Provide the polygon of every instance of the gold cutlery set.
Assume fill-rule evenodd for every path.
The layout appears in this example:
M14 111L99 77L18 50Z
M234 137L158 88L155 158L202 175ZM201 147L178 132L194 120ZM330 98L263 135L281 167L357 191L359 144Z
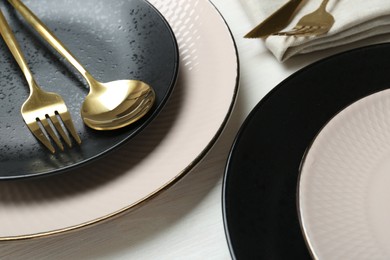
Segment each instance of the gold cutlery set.
M41 22L37 16L32 13L20 0L7 0L41 36L58 52L71 63L84 78L89 86L89 93L82 104L81 115L84 123L89 127L96 130L112 130L121 128L130 125L144 116L152 107L155 101L155 93L152 87L142 81L136 80L119 80L106 83L102 83L96 80L80 63L52 32ZM39 141L54 154L56 150L50 140L51 138L62 151L64 148L61 139L70 147L72 148L71 135L77 144L81 144L81 140L74 126L70 114L64 101L60 95L43 91L38 85L34 79L21 50L11 29L1 10L0 11L0 32L4 40L22 71L27 81L31 93L22 106L21 111L22 116L29 129Z
M317 10L302 17L293 29L288 31L282 31L290 22L299 8L303 5L304 0L291 0L284 5L244 36L246 38L260 38L267 37L271 35L303 37L323 35L327 33L333 25L335 21L333 16L328 12L326 11L326 7L329 1L330 0L323 0L321 4Z
M89 87L89 92L82 105L80 113L84 123L89 127L96 130L113 130L127 126L137 121L150 111L155 101L155 93L152 87L140 80L120 80L104 83L97 81L80 63L63 44L45 25L38 17L19 0L7 0L38 33L82 75ZM81 140L75 128L66 105L61 96L55 93L43 91L36 82L29 68L17 41L6 19L0 9L0 33L26 78L31 93L22 106L21 111L22 116L29 129L38 140L54 154L56 150L50 139L62 150L64 149L61 139L70 147L72 147L71 135L77 144L81 144ZM294 28L288 31L282 31L291 21L297 11L306 0L290 0L246 35L245 38L261 38L271 35L294 36L315 36L327 33L334 23L334 17L326 11L326 6L329 0L323 0L319 8L313 12L302 17Z

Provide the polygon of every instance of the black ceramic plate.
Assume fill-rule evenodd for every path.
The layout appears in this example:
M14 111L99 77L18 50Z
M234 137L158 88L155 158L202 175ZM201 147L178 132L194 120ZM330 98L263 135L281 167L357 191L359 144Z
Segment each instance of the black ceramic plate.
M234 143L227 165L224 182L224 210L225 226L232 256L237 259L311 259L300 228L296 205L296 190L300 164L305 151L324 124L338 112L355 101L373 93L390 87L390 44L382 44L363 48L336 55L306 67L285 80L266 96L253 110L244 123Z
M169 97L176 80L178 68L178 51L175 38L168 24L156 9L144 0L121 0L115 1L93 0L66 0L62 1L42 0L30 0L23 2L46 23L91 73L99 80L104 82L120 79L138 79L150 84L156 91L156 104L150 113L137 123L118 131L100 132L89 129L83 124L79 114L81 104L88 91L87 87L80 75L63 59L40 38L8 4L2 4L5 15L16 35L39 85L45 90L57 92L62 96L67 104L83 143L77 147L52 155L34 138L25 125L20 112L21 105L28 96L28 89L25 79L1 38L0 40L0 179L7 179L39 175L62 171L84 163L108 152L141 131L161 110Z

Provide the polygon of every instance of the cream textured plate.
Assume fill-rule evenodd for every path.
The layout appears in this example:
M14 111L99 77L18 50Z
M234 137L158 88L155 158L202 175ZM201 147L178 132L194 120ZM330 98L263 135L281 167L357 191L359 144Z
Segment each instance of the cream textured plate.
M299 206L302 226L310 248L314 257L318 259L390 259L390 125L390 90L384 90L357 101L342 111L327 124L315 139L306 156L302 166L299 187Z
M167 19L176 35L181 57L178 82L172 95L166 106L157 118L137 136L117 151L90 165L61 174L39 179L0 182L0 239L4 240L37 237L71 230L95 223L134 207L167 187L187 172L200 160L213 144L225 125L232 108L237 93L238 75L238 60L234 42L227 26L218 12L208 0L171 1L165 0L152 0L151 2Z

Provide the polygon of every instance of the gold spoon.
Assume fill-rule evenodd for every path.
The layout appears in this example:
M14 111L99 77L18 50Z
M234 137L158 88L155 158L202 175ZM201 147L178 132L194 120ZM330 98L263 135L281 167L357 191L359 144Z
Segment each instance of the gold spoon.
M86 97L82 105L81 112L81 116L84 122L87 126L96 130L112 130L124 127L140 119L151 109L155 99L155 91L147 84L138 80L121 80L104 83L97 81L76 59L71 53L49 29L19 0L7 0L32 26L47 42L71 63L83 76L89 85L89 93Z

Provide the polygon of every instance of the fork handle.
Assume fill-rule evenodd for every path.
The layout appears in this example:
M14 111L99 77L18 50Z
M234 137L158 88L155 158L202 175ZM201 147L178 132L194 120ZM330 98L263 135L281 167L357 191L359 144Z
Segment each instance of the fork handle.
M330 0L323 0L320 6L320 8L325 10L327 5L329 1Z
M90 74L64 45L49 29L32 11L19 0L7 0L26 20L50 45L71 63L86 79L88 81L91 76Z
M31 72L25 59L21 49L8 23L1 10L0 11L0 32L4 40L12 54L19 66L22 70L24 75L29 83L30 89L32 91L35 84L33 76Z

